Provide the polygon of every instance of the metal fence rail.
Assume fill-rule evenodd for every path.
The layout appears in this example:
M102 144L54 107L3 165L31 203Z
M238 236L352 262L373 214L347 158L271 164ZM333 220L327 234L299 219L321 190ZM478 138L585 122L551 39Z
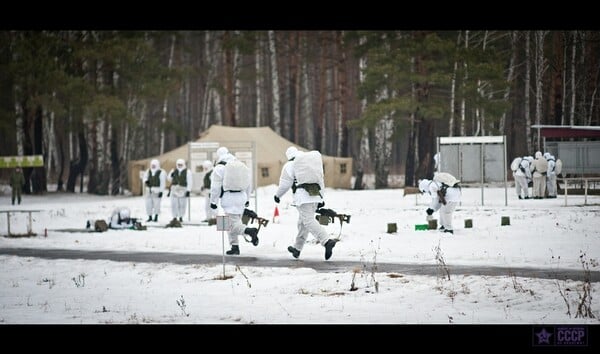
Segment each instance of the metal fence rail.
M569 178L557 178L557 182L563 182L564 186L565 206L567 206L568 195L568 191L569 183L573 184L572 182L576 181L582 183L584 190L584 205L587 205L588 190L590 182L600 182L600 177L571 177Z

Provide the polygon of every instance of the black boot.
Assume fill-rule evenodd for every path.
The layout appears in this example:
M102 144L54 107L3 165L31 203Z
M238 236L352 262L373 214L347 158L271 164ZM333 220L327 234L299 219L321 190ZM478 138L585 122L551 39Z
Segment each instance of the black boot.
M294 258L298 258L300 254L300 251L292 246L290 246L286 249L292 254Z
M239 247L238 245L232 245L232 246L231 250L227 251L226 252L227 255L238 255L240 254Z
M147 220L147 222L151 222L152 220L152 216L151 218L150 214Z
M256 228L245 228L245 233L251 236L251 241L254 246L257 246L259 242L259 240L257 236L258 232L258 229Z
M324 248L325 246L325 260L328 260L332 255L332 250L337 242L338 241L334 239L330 239L325 243Z
M158 216L158 215L157 213L154 217L153 221L156 222L157 222Z

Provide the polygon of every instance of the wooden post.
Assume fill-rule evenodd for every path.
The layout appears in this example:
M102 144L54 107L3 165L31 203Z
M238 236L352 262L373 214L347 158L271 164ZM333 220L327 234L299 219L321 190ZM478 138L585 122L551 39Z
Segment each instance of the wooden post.
M428 220L428 229L431 230L436 230L437 228L437 220L435 219L431 219L433 220Z
M388 223L387 226L387 233L396 233L397 231L397 224L395 223Z
M30 211L28 211L29 216L28 221L28 231L27 229L28 235L32 235L32 212Z

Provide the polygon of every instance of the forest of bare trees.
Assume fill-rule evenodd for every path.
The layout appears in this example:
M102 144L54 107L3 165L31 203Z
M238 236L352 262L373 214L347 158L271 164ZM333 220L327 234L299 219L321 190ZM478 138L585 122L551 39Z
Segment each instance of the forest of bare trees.
M353 157L357 188L364 173L374 173L376 188L387 188L389 174L405 174L405 185L415 185L417 179L432 175L436 136L507 135L509 156L530 154L542 146L534 124L600 125L598 87L600 80L600 31L213 31L0 31L0 128L3 134L0 146L0 156L43 154L45 167L25 169L28 193L44 193L50 183L60 191L117 194L124 191L127 161L157 155L195 139L212 124L243 127L268 126L296 144L334 156Z

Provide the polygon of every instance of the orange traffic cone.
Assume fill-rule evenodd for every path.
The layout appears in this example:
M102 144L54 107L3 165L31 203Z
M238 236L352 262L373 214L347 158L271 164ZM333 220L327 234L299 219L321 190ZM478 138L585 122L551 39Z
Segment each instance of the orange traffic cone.
M279 215L278 207L276 205L274 212L273 219L273 223L278 223Z

